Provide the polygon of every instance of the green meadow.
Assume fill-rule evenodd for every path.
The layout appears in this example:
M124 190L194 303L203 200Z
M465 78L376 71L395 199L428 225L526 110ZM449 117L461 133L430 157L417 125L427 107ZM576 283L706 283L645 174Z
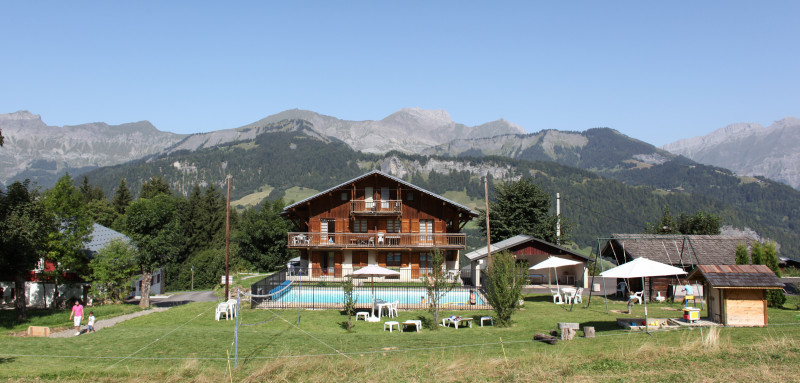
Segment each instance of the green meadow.
M768 328L702 328L654 331L651 335L618 328L615 318L642 318L644 306L636 305L632 315L624 314L625 304L609 300L609 313L602 298L593 297L591 307L586 308L587 299L570 311L568 306L554 305L547 295L526 296L524 308L514 314L512 328L481 327L475 319L472 328L433 328L432 314L426 311L400 311L399 320L422 319L422 332L384 332L383 324L358 321L352 332L346 330L347 317L337 310L254 310L244 307L239 318L238 345L234 343L235 320L214 321L214 303L193 303L135 318L91 334L65 338L31 338L18 335L28 324L11 324L10 310L2 313L4 333L0 339L0 378L9 382L37 380L103 382L129 381L268 382L301 381L351 382L374 381L418 382L552 381L587 382L647 381L661 382L712 381L797 381L800 373L800 310L770 309ZM584 338L581 331L572 341L560 341L554 345L533 341L533 335L556 329L558 322L573 322L596 327L596 338ZM37 314L29 324L69 327L68 311ZM650 318L677 317L679 304L648 304ZM444 311L439 316L456 314L467 318L494 314L489 311ZM94 308L99 319L117 314Z

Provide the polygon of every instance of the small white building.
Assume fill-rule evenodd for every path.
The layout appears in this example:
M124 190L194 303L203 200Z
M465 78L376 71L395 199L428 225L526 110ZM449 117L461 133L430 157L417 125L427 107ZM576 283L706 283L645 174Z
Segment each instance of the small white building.
M164 293L165 289L164 268L157 268L153 274L151 279L150 290L150 295L160 295ZM140 274L132 283L133 290L133 296L137 297L141 297L141 292L142 278Z

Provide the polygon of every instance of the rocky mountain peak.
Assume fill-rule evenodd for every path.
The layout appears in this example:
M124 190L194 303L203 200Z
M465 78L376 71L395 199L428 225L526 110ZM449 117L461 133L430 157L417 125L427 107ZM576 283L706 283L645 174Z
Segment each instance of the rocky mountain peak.
M22 120L37 120L41 121L40 115L33 114L26 110L18 111L17 112L4 114L0 114L0 120L13 120L17 121Z
M422 126L447 126L454 123L451 117L447 111L441 109L437 110L428 110L420 108L404 108L387 117L381 121L388 122L408 123L411 122L416 123Z

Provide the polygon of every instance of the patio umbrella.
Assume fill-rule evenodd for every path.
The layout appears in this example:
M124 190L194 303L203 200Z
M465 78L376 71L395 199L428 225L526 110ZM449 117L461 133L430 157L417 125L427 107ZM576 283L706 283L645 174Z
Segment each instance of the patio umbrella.
M535 265L528 268L532 270L542 269L553 268L554 274L556 268L564 266L570 266L582 263L581 262L558 257L550 256L546 260L539 263ZM557 289L559 289L558 279L556 274ZM550 280L548 277L548 283ZM548 275L549 278L549 272Z
M374 290L374 277L391 276L398 276L401 274L399 272L392 270L376 265L369 265L353 272L353 276L357 278L371 278L372 292L372 302L373 300L371 315L374 318L375 297Z
M641 257L603 272L600 275L604 277L617 278L642 278L642 286L645 287L644 278L648 277L682 275L687 273L679 268ZM643 296L645 315L645 320L646 332L649 332L649 326L647 314L647 298Z

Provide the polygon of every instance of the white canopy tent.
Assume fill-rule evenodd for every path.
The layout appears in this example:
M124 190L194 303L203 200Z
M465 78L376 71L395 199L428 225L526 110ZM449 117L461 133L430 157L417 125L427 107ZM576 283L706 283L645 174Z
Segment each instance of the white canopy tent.
M599 275L605 278L642 278L642 286L645 286L644 277L655 277L662 276L683 275L687 273L682 269L641 257L603 272ZM647 313L647 297L643 296L645 315L645 320L646 332L650 333Z
M576 261L558 257L550 256L546 260L539 263L535 265L530 267L529 269L534 270L552 268L554 269L554 274L556 268L564 266L571 266L576 265L581 263L580 261ZM557 290L559 287L558 280L558 276L556 274ZM548 283L550 282L548 272Z

